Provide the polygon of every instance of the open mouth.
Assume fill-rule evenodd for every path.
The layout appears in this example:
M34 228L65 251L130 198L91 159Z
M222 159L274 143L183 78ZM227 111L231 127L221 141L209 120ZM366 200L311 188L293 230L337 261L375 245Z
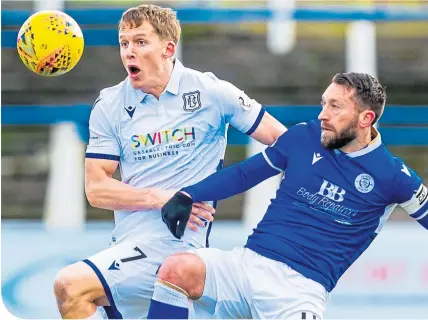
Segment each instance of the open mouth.
M131 76L134 77L138 75L140 71L140 69L138 67L134 66L128 66L128 70Z

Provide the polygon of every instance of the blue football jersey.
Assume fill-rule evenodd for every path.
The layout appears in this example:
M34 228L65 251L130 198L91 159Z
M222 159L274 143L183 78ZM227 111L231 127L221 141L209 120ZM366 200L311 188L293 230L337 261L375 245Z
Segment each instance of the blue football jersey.
M264 217L247 241L246 247L266 257L283 262L306 277L320 283L329 291L333 289L339 279L354 261L366 250L383 226L396 206L400 205L415 219L428 219L428 197L427 190L418 175L404 164L402 160L393 156L382 143L380 134L373 128L374 139L366 148L352 153L344 153L338 150L330 150L323 147L320 141L321 133L321 122L316 120L294 126L279 138L275 144L267 148L263 154L269 165L278 170L286 172L278 190Z

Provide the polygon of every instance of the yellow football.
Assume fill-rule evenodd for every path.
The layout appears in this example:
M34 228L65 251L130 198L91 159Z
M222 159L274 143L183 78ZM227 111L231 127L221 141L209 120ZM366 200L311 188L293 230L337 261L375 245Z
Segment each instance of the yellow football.
M79 61L83 53L84 47L84 39L83 34L79 26L74 19L62 11L49 10L37 12L28 18L19 31L17 41L17 51L22 61L29 69L37 74L45 76L58 76L66 73L73 69Z

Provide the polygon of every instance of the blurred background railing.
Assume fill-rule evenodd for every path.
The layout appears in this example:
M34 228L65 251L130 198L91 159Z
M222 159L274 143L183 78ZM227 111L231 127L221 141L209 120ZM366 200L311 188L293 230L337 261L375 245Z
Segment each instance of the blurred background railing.
M272 114L288 125L316 117L319 108L315 106L334 73L347 71L368 72L378 76L387 89L388 105L380 125L381 133L390 150L418 172L424 180L428 182L428 80L428 11L423 1L394 1L393 5L384 1L230 1L212 0L208 1L155 1L160 5L170 5L177 9L183 29L179 55L186 66L202 71L210 71L240 87L249 95L268 107ZM85 257L84 252L91 253L103 243L99 237L104 236L106 245L112 217L112 212L90 207L85 200L83 190L83 163L89 108L102 88L117 84L126 76L119 58L116 26L125 7L142 2L124 1L111 2L65 1L60 5L82 26L86 44L83 58L73 71L62 77L44 78L34 75L21 63L14 47L18 28L32 12L53 2L2 1L2 212L3 232L2 251L13 257L13 253L24 246L16 235L28 221L45 221L50 233L43 234L43 226L27 228L41 246L57 242L58 248L48 250L58 265L53 270L66 262ZM343 318L357 317L382 318L400 317L400 312L391 307L401 298L403 318L417 318L428 304L428 257L416 251L402 249L414 240L424 243L413 223L399 210L391 217L393 227L401 233L403 245L391 256L384 252L383 245L394 242L392 233L371 252L356 274L365 286L358 287L350 281L338 288L337 298L330 315ZM249 228L257 222L264 210L268 196L277 185L274 179L257 187L251 192L220 202L216 219L225 220L226 225L217 222L213 232L222 232L229 221L246 221L245 231L235 232L228 245L242 243ZM10 276L2 286L8 307L23 316L51 317L52 304L24 308L17 300L17 279ZM226 166L241 160L262 148L231 129L225 162ZM67 237L54 232L62 225L80 225L86 228L98 228L87 221L110 221L103 228L96 241L93 234L69 233ZM38 260L34 257L27 261L2 263L2 270L23 269ZM370 301L369 290L379 294L373 298L380 306L364 312L360 310L362 297ZM409 288L406 299L399 295L402 286ZM389 303L381 304L389 292L394 294ZM226 247L220 240L216 246ZM413 269L404 267L413 262ZM377 283L374 290L369 281ZM85 246L78 251L70 248ZM44 278L50 280L51 273Z

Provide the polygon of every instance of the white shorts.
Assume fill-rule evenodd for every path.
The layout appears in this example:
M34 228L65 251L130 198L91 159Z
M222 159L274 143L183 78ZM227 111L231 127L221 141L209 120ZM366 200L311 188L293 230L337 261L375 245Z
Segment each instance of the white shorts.
M137 319L146 318L156 279L156 273L166 257L175 253L189 250L190 246L183 243L182 241L170 239L163 239L139 240L133 239L114 244L113 246L92 256L84 261L94 270L103 285L105 292L111 307L103 307L105 317L111 319Z
M323 319L326 302L328 298L328 293L324 287L318 283L303 276L285 264L264 257L247 248L236 248L231 251L225 251L209 248L201 248L193 252L203 259L206 265L206 278L203 296L198 300L194 302L194 310L189 314L193 318L219 318L294 319Z

